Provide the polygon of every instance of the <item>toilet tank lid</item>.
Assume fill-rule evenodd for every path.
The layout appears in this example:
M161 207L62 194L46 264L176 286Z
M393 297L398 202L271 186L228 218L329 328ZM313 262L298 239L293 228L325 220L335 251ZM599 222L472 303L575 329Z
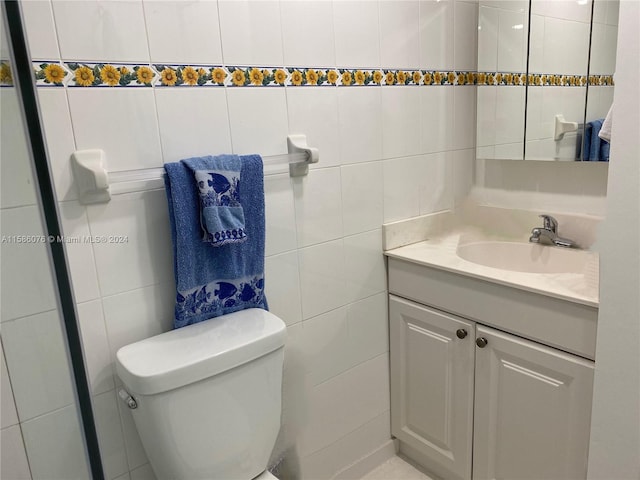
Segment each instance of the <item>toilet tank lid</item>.
M281 319L267 311L260 309L247 309L167 332L120 348L116 355L116 371L125 385L133 393L148 395L168 391L221 373L265 355L282 347L286 337L286 326Z

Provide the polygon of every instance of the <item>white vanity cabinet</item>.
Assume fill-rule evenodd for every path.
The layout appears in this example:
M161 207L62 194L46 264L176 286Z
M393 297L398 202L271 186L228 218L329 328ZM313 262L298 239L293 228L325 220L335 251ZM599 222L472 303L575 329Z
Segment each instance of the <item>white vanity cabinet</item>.
M473 426L475 327L473 323L390 295L390 365L392 434L407 447L425 457L414 459L435 473L447 479L471 479L471 461ZM405 452L410 457L417 457L409 452Z
M511 479L524 478L557 480L586 478L588 448L589 442L594 363L590 361L486 327L478 326L476 335L480 345L486 344L484 348L476 347L475 380L473 479Z
M564 305L560 313L572 318L577 327L572 333L554 317L555 329L544 325L550 317L525 314L509 319L518 312L517 304L505 305L504 295L487 291L487 299L471 295L477 285L464 282L485 282L389 258L391 397L392 434L399 440L401 452L423 466L434 475L447 479L541 479L557 480L586 478L594 362L583 357L593 358L591 349L598 309L572 311L573 305ZM539 306L532 301L523 306L523 311L545 311L544 301ZM538 318L541 323L531 330L517 327ZM454 276L444 283L435 281L445 274ZM489 287L479 284L480 291ZM480 302L477 309L472 300ZM566 352L580 352L582 356Z

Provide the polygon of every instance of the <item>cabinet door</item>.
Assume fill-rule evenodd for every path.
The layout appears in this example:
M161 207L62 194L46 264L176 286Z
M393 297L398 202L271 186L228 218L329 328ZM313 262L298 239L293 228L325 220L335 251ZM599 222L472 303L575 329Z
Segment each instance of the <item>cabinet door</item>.
M474 324L435 310L430 309L390 295L390 316L391 408L392 434L411 448L413 452L405 452L434 473L448 479L471 479L471 456L473 396ZM465 338L458 338L457 330L465 330L458 333Z
M558 480L586 478L594 364L590 361L507 334L485 327L477 327L477 337L487 339L486 347L476 349L474 433L474 479L513 479Z

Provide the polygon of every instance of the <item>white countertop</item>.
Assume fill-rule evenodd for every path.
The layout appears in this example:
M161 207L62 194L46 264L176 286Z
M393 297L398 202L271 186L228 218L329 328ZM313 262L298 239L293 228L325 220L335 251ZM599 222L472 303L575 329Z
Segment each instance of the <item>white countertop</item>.
M581 250L575 251L586 256L585 268L579 273L531 273L494 268L467 261L457 255L458 245L477 241L500 239L483 237L478 231L465 229L443 234L438 237L385 251L385 255L389 257L492 282L597 308L599 304L599 257L596 252ZM563 248L549 246L543 248Z

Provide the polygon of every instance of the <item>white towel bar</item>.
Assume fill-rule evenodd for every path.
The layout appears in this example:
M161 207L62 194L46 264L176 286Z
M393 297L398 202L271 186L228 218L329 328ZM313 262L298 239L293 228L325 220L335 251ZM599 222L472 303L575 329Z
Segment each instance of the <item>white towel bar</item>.
M107 172L105 165L104 151L96 149L73 152L71 158L73 175L78 189L80 204L107 203L113 195L156 189L163 188L165 171L162 167L122 171ZM288 172L292 176L302 176L308 173L309 164L318 162L319 158L318 149L306 146L306 135L289 135L287 141L289 154L285 154L263 157L265 176Z

